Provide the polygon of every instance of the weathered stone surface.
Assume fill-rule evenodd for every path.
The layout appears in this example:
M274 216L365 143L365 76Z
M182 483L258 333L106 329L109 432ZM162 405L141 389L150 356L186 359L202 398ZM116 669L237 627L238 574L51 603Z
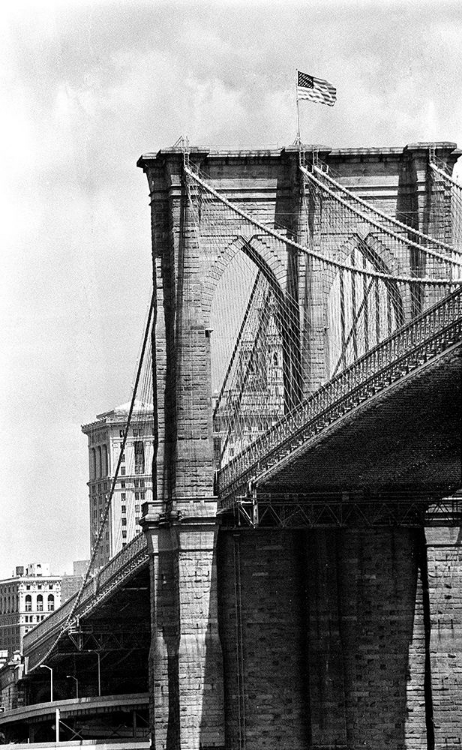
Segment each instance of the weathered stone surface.
M158 495L145 524L151 551L152 641L151 674L153 746L158 750L195 750L224 747L228 750L290 750L339 748L381 750L414 750L433 747L433 731L439 748L459 747L462 718L460 714L461 643L458 539L430 535L428 565L421 531L401 528L292 531L282 530L217 530L214 504L210 369L210 338L206 336L212 299L221 274L242 241L240 221L227 228L227 251L220 252L207 234L198 242L182 176L183 153L172 151L141 157L151 188L154 271L157 294L157 322L154 344L159 445L155 465ZM386 212L407 219L411 225L446 240L449 226L433 212L428 193L428 144L416 144L403 149L324 150L322 156L342 182ZM273 152L191 152L191 159L209 175L210 183L262 222L281 225L288 235L296 235L304 207L296 148ZM259 259L282 290L297 289L305 314L299 334L308 367L302 389L308 394L325 381L328 370L326 347L327 297L333 279L312 259L290 264L287 252L278 255L262 241L258 247ZM454 144L439 144L439 156L453 164ZM317 218L313 215L308 239L316 250ZM415 300L403 299L404 319L412 313ZM340 245L350 239L337 233L333 239Z

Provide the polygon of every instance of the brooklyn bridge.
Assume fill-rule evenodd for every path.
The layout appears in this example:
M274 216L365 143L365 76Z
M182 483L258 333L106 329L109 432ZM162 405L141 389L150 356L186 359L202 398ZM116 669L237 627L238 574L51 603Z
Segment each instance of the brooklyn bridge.
M23 673L17 687L20 700L0 714L0 729L10 743L85 744L164 750L434 750L460 750L462 744L461 371L462 321L462 186L451 176L460 152L453 143L417 143L398 148L336 149L300 144L279 150L230 151L195 148L183 140L174 147L140 157L138 164L147 176L152 216L153 292L132 401L118 457L109 457L113 479L92 552L92 563L81 591L25 636ZM152 494L142 508L141 532L102 568L95 565L120 480L119 471L135 403L144 405L146 423L153 424ZM80 681L78 695L69 675Z

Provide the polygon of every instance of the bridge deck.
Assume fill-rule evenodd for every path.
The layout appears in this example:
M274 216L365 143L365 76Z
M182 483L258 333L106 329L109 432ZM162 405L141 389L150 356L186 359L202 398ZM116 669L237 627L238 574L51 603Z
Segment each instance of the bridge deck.
M54 717L57 708L62 718L74 716L84 713L106 712L112 709L123 709L130 708L134 710L147 707L149 702L149 694L145 694L87 697L78 698L35 704L6 711L0 714L0 726L17 722L41 718Z
M141 533L137 536L117 555L88 581L82 592L79 602L76 607L77 593L62 606L27 634L24 639L24 654L28 659L28 667L30 671L42 662L65 626L72 626L99 606L111 596L117 588L127 581L148 564L148 553L145 535Z
M218 485L222 508L232 507L238 498L245 496L250 486L279 485L305 487L321 476L325 477L329 467L321 458L308 477L306 461L296 461L338 425L344 423L359 409L364 410L377 399L378 394L400 388L412 375L435 366L438 372L434 378L430 377L422 395L435 418L437 413L435 398L439 391L439 383L444 383L445 408L438 422L446 415L454 429L454 420L460 426L456 412L451 415L450 390L460 384L460 360L459 351L462 339L462 290L457 290L413 321L399 330L326 385L288 414L219 472ZM338 457L344 455L332 449L329 466L339 466ZM404 413L394 404L394 422L399 429L397 414L409 417L410 407ZM355 442L354 451L361 462L359 443ZM357 465L346 484L358 476ZM406 477L405 484L414 480L410 477ZM459 402L454 398L453 407ZM375 477L379 474L374 466ZM342 474L341 483L346 483Z

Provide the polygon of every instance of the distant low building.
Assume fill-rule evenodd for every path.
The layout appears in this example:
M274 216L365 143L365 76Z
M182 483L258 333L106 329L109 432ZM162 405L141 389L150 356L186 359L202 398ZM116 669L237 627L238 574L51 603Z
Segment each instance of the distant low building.
M0 653L5 653L4 662L12 658L15 652L22 652L23 636L56 609L78 590L82 582L82 577L79 566L89 562L80 560L77 564L78 575L74 566L73 575L67 576L51 575L49 563L32 563L26 566L17 566L12 577L0 581Z
M15 568L15 573L11 578L0 581L0 648L7 651L10 658L16 650L22 651L22 642L25 634L61 604L61 576L50 575L50 567L48 563L33 563L27 566L19 566Z

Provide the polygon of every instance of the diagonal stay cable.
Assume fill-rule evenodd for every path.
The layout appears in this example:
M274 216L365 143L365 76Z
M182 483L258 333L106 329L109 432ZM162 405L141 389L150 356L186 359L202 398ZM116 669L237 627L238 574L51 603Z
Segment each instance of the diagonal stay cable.
M350 271L354 270L366 277L374 276L381 279L397 281L405 283L426 284L444 286L457 286L462 284L462 280L434 279L427 277L420 277L388 274L378 271L355 268L345 263L326 257L320 253L306 247L266 226L257 219L246 213L219 193L194 173L188 166L183 167L189 175L207 191L211 193L218 200L247 221L258 227L261 231L294 248L306 255L338 269ZM398 240L407 244L413 244L419 251L426 250L423 247L395 235ZM454 262L445 256L439 256L446 263ZM331 193L326 187L319 183L321 188ZM348 209L353 210L350 205L344 202ZM340 200L333 192L332 195L336 200ZM371 223L367 217L361 217L366 221ZM382 227L378 225L380 231L386 231Z
M259 284L261 276L261 271L258 270L249 299L238 334L222 385L214 410L213 415L215 417L220 405L228 380L233 364L239 348L243 333L245 327L252 307L257 288Z
M127 421L127 427L124 433L116 468L112 482L108 500L106 501L105 509L88 567L84 578L71 609L66 619L60 629L52 644L40 660L30 671L33 671L48 658L63 635L69 628L72 619L79 605L82 598L83 592L88 582L103 534L108 517L118 477L128 435L128 428L130 424L135 404L138 387L142 371L143 363L147 345L156 299L153 291L151 298L147 322L146 324L140 356Z
M440 175L446 180L453 185L462 190L462 185L450 175L445 172L438 167L437 165L430 161L430 165L432 169Z
M449 251L461 255L459 251L451 245L428 235L386 214L376 207L353 193L335 180L329 175L314 164L313 167L317 174L322 176L325 179L335 188L340 191L353 200L382 219L390 223L400 229L421 238ZM436 251L432 251L417 243L419 249L429 252L432 254ZM310 173L305 168L301 167L304 174ZM448 256L440 256L447 261ZM404 238L400 238L402 242ZM405 242L409 242L406 238Z
M304 167L300 167L304 175L332 198L357 215L361 220L374 226L382 232L392 237L399 242L405 244L418 250L418 251L436 258L449 265L462 266L462 260L455 260L447 256L432 250L407 238L404 238L381 224L379 221L369 217L361 211L350 204L325 185ZM458 253L451 245L445 246L453 253ZM390 218L383 214L383 215L390 222ZM412 228L407 228L407 231L413 231ZM364 203L369 209L369 204ZM432 283L438 283L434 279ZM359 200L356 196L354 200ZM401 226L406 227L406 225ZM424 279L419 280L424 281Z

